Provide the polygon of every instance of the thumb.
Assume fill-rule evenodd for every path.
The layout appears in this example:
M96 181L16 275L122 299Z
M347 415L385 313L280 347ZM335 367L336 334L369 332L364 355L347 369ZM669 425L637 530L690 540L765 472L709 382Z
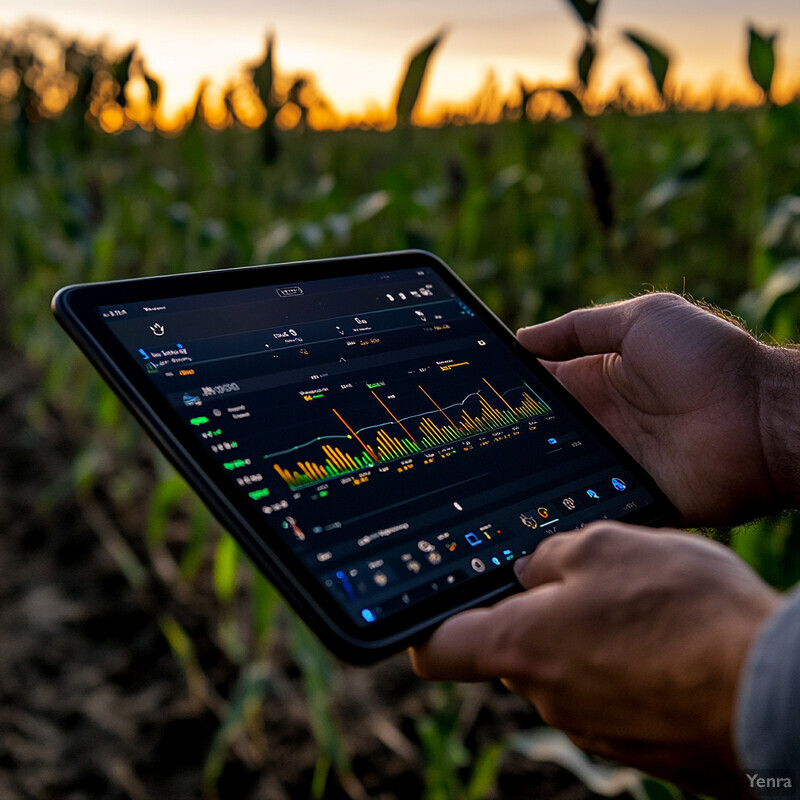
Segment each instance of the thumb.
M625 337L633 322L634 316L632 307L634 300L572 311L553 320L521 329L517 332L517 338L522 345L536 356L553 361L561 361L589 355L619 352Z

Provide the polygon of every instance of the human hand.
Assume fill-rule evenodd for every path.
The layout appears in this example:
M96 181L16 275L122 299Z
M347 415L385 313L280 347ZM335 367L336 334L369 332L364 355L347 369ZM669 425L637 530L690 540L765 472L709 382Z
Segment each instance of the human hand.
M799 353L761 344L741 328L673 294L656 293L619 303L574 311L552 321L519 330L518 338L522 345L539 357L566 387L648 471L678 509L685 525L721 524L756 516L793 504L800 493L800 460L795 455L800 447L800 417L794 409L800 370Z
M736 689L743 661L756 632L779 603L779 596L727 548L702 537L678 532L655 532L615 522L598 522L581 531L559 534L543 541L517 573L525 591L488 608L468 610L445 621L425 644L410 650L413 667L424 679L474 681L500 677L512 690L533 702L546 722L565 731L580 748L697 790L734 792L737 771L732 732Z

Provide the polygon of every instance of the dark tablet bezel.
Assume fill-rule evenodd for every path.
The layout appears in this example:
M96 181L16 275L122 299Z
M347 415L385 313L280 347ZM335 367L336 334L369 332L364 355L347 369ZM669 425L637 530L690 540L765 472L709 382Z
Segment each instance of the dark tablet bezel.
M444 281L625 468L631 470L652 495L655 503L620 518L625 521L649 525L666 524L675 517L674 510L649 476L591 416L576 402L537 360L518 344L514 335L441 259L422 251L399 251L387 253L77 285L62 288L53 299L53 309L57 318L172 463L306 623L335 654L351 662L370 663L419 640L446 617L462 609L491 602L518 589L510 564L478 576L364 628L355 624L270 525L222 476L220 467L181 422L176 412L153 386L135 359L120 343L98 313L98 307L187 296L411 268L431 268Z

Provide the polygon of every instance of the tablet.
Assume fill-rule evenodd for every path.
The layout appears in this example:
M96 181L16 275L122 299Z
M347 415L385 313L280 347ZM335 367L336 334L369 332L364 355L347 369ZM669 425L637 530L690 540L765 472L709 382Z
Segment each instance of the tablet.
M305 622L335 654L351 662L370 663L419 640L449 614L490 602L517 589L512 561L533 551L542 539L604 517L657 526L673 516L667 500L640 466L599 426L442 261L425 252L407 251L363 256L71 286L58 291L52 305L59 320L183 476Z

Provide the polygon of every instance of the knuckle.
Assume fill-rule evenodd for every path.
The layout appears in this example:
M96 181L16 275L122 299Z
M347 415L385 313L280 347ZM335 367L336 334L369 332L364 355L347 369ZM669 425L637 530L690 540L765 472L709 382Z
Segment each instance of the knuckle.
M559 550L564 547L564 537L560 536L550 536L537 544L530 560L538 563L555 557Z
M670 292L650 292L639 296L634 300L640 310L653 310L676 305L689 305L689 303L683 296Z
M619 546L620 529L613 523L602 521L593 523L579 533L574 534L569 560L572 565L577 566L596 561L615 551Z

